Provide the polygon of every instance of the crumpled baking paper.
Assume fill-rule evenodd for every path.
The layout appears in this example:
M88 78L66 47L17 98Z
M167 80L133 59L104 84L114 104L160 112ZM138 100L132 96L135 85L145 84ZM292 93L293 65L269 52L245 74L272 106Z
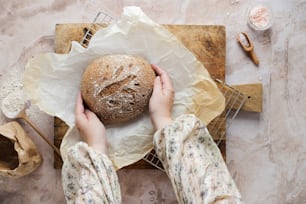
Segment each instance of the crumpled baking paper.
M72 42L70 54L61 54L49 53L40 55L31 59L26 66L24 77L24 89L34 103L40 107L40 109L53 116L57 116L68 124L70 128L62 140L61 151L64 160L68 148L81 140L75 127L74 107L83 71L91 61L103 55L110 54L120 54L124 53L142 56L150 62L166 70L172 79L175 92L173 112L173 118L185 113L192 113L199 117L203 122L207 124L224 110L225 99L205 68L187 48L171 33L160 25L154 22L137 7L126 7L120 19L114 22L107 27L99 30L92 38L88 48L83 48L78 42ZM148 110L135 120L125 123L106 126L109 145L109 155L116 168L121 168L142 159L153 147L152 141L154 130L150 120Z

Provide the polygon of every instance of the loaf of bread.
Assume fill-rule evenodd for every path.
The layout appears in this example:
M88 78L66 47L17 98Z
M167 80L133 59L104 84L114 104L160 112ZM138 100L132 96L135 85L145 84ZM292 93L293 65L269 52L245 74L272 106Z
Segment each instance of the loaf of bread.
M139 115L147 108L153 89L155 74L150 64L144 59L138 56L127 55L123 54L118 54L114 55L105 55L93 61L86 69L83 74L81 84L81 93L84 101L90 110L96 114L104 124L112 124L127 121Z

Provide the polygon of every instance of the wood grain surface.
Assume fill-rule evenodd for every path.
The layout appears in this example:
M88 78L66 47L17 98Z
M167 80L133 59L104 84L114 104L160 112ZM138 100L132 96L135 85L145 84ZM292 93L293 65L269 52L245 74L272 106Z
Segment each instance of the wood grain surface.
M242 110L250 112L255 112L259 113L262 112L263 108L263 103L262 105L263 97L262 99L263 93L263 87L261 83L256 83L254 84L249 84L231 85L231 87L232 87L239 91L247 96L247 98L246 102L243 107Z
M176 36L197 58L205 67L213 78L219 79L223 81L225 80L225 64L226 42L225 26L207 25L162 25ZM57 24L55 34L55 53L66 53L70 51L72 41L80 42L85 33L89 30L93 35L99 28L107 26L106 25L94 24ZM57 118L54 119L54 144L59 147L63 137L67 130L67 126L64 122ZM142 160L126 168L156 168ZM224 159L226 154L226 137L223 137L222 141L219 146ZM214 119L219 122L223 129L225 129L225 116ZM55 159L54 168L61 168L62 162Z

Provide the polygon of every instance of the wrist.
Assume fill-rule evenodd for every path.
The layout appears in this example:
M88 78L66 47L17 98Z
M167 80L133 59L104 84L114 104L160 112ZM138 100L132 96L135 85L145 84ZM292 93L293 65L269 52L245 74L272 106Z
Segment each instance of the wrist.
M92 145L88 145L97 152L101 153L106 154L108 153L108 149L106 144L90 144Z
M173 121L171 117L164 117L160 118L158 120L154 120L153 123L154 126L156 130L162 129L168 125L170 125Z

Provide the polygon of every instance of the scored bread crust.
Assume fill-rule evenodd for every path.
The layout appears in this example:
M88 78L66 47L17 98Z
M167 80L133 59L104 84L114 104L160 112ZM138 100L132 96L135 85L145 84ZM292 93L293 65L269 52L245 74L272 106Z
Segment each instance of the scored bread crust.
M88 66L83 74L81 84L81 93L84 101L90 110L96 114L104 124L112 124L127 121L141 114L146 108L149 102L153 89L155 74L150 64L144 59L139 56L135 56L123 54L118 54L114 55L105 55L95 60L90 64Z

